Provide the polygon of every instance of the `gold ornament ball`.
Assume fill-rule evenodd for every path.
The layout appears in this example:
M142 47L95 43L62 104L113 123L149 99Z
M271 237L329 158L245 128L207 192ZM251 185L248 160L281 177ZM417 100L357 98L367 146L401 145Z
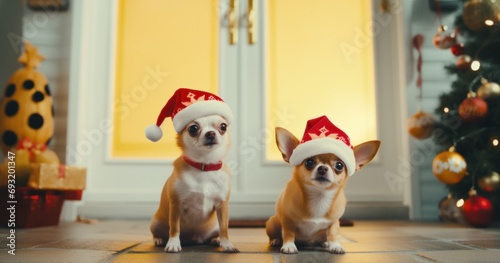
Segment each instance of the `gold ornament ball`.
M489 99L500 98L500 85L496 83L485 80L481 86L479 88L477 92L477 96L483 99Z
M470 30L478 32L484 30L489 27L485 23L486 20L490 20L496 23L500 22L500 1L496 0L468 0L463 7L462 16L464 23Z
M487 192L492 192L497 190L500 189L500 175L496 172L492 172L492 173L479 179L478 182L479 188Z
M467 166L464 158L458 153L454 152L447 151L439 154L434 158L432 165L432 169L435 176L438 180L446 184L455 184L461 181L465 175Z
M436 121L432 115L428 113L422 112L424 111L420 111L409 117L407 121L407 125L408 131L412 136L418 139L424 139L429 138L432 134L433 129Z

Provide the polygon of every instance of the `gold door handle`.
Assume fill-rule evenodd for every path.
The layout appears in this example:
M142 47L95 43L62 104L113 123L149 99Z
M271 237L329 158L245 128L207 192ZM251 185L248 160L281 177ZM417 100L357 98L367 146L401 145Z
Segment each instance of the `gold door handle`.
M247 16L248 22L247 20L248 40L249 44L253 44L256 43L257 36L256 34L257 28L256 30L257 25L256 21L257 3L258 0L248 0L248 12Z
M229 40L231 45L235 45L238 41L238 25L239 27L238 18L238 10L239 0L230 0L229 9Z

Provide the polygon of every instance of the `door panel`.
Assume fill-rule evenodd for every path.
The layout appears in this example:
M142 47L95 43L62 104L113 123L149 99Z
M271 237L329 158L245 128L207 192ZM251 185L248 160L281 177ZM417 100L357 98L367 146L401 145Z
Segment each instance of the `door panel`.
M355 54L349 54L344 47L353 40L352 32L370 23L372 19L371 1L350 1L340 2L325 0L311 2L301 1L276 0L267 2L268 31L266 36L267 44L267 57L266 118L268 127L283 126L300 138L302 134L307 120L326 114L333 123L345 131L350 137L353 145L377 138L377 120L375 104L375 89L373 45L368 45ZM271 160L281 160L281 155L273 143L266 146L266 157ZM279 115L279 109L288 111L290 115L287 120Z
M112 137L111 158L119 157L132 158L154 158L171 159L176 158L180 153L175 141L176 136L169 119L163 125L164 136L158 143L152 143L145 138L143 127L155 123L158 114L176 88L183 87L205 90L217 94L219 85L219 15L216 7L219 1L196 1L152 0L140 1L128 0L118 2L115 77L113 104L113 119L114 127Z

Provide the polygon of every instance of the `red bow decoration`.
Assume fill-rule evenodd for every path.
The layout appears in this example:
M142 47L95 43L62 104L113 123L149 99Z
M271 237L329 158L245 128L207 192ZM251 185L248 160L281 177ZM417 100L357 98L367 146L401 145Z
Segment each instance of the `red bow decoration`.
M58 178L61 179L65 179L66 177L65 169L65 165L60 164L58 170Z
M17 148L20 150L27 150L29 154L29 157L31 161L35 161L34 160L35 155L39 154L47 149L47 145L42 143L34 143L28 138L24 138L24 139L20 141Z

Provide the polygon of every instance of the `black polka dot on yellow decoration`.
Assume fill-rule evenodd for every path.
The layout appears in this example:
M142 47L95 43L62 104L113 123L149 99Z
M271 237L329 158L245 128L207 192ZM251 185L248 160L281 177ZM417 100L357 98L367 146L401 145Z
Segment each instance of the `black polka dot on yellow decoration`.
M13 131L9 130L8 130L4 132L2 136L2 140L5 145L9 147L12 147L16 145L18 141L18 137L17 136Z
M6 106L4 110L5 114L10 117L16 115L19 109L19 105L17 101L13 100L12 100L8 102L7 102Z
M23 88L29 90L33 88L34 86L34 82L31 80L26 80L25 82L24 80L23 87Z
M39 114L38 113L35 113L31 114L28 120L28 123L29 127L36 130L42 127L44 122L44 121L43 117Z
M32 98L33 102L37 103L38 102L42 101L44 98L45 97L42 92L38 91L37 91L33 94Z
M8 85L5 91L5 97L7 97L7 98L12 96L15 92L16 87L14 83L13 85L12 83Z
M52 117L54 117L55 111L54 112L54 107L52 104L51 111Z
M45 92L48 96L52 96L51 95L50 89L48 84L46 84L45 87Z

